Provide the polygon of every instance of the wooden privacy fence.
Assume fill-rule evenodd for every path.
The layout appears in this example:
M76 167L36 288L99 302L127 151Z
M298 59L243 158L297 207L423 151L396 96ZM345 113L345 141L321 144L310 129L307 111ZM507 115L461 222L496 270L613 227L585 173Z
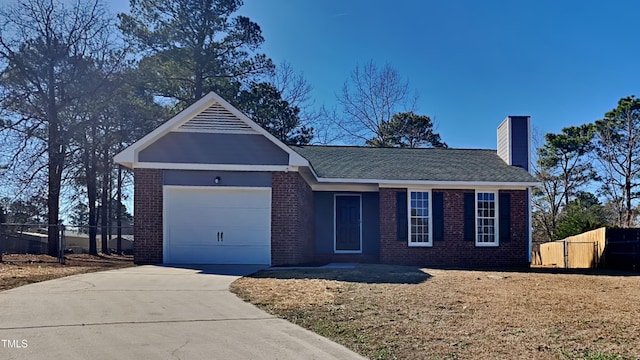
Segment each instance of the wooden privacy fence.
M539 265L547 267L570 268L598 268L601 264L606 243L606 228L601 228L563 239L558 241L541 244L538 256L534 256L535 261L533 265Z
M640 270L640 229L636 228L619 229L603 227L558 241L541 244L538 252L533 254L533 264L548 267L571 268L596 268L600 267L629 270Z

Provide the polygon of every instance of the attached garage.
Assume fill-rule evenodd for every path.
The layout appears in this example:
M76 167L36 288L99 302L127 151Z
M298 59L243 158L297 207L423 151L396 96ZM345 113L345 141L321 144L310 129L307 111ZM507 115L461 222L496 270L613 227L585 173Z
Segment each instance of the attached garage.
M163 263L182 264L271 264L271 188L182 186L163 186L164 239L163 248Z
M298 227L291 225L293 221L302 222L311 218L297 216L301 204L297 199L297 192L292 190L300 186L306 186L297 171L299 167L309 167L308 161L213 92L205 96L115 156L115 162L134 170L134 263L139 264L240 264L277 265L310 261L306 258L299 260L302 246L297 243L300 237ZM309 255L311 246L304 246L304 253Z

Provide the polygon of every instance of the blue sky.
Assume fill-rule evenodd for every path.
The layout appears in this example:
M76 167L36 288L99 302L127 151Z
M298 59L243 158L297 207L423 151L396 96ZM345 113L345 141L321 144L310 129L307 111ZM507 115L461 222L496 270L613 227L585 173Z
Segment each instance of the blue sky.
M452 147L477 148L495 148L496 126L508 115L532 115L532 127L542 133L559 131L564 127L594 121L616 106L621 97L640 93L640 72L636 23L640 8L639 1L589 1L427 0L246 0L240 12L259 24L266 40L261 50L276 62L287 61L309 81L317 105L335 106L335 95L356 65L372 60L381 65L388 62L407 78L420 95L416 112L434 117L442 138ZM113 0L112 11L126 11L128 0Z

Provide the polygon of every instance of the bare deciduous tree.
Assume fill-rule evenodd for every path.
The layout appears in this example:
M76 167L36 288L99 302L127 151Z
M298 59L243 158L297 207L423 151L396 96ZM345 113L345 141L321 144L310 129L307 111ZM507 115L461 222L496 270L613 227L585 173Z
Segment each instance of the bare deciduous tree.
M73 117L67 111L69 105L93 90L77 85L95 59L90 58L92 53L106 46L106 35L112 25L106 17L104 8L97 0L88 2L79 0L68 6L63 1L49 0L25 0L10 5L0 11L0 105L6 113L0 129L16 136L16 154L22 151L33 151L38 146L20 146L25 143L35 141L41 145L41 155L46 155L46 163L48 191L47 198L49 232L48 253L55 256L58 251L58 235L57 228L62 180L68 148L68 133ZM39 169L32 169L36 175Z
M415 109L417 94L411 91L408 80L401 77L397 70L389 64L380 67L371 61L362 66L358 65L351 73L349 79L344 82L342 90L336 99L342 108L341 117L335 121L337 126L351 139L362 143L371 140L381 143L387 143L386 135L380 125L385 122L389 122L394 114L401 112L410 112Z
M308 110L309 107L313 105L311 95L312 87L307 81L302 73L296 73L291 64L285 61L277 65L274 72L268 77L268 82L272 84L278 91L281 94L282 100L287 101L291 106L299 108L302 111Z

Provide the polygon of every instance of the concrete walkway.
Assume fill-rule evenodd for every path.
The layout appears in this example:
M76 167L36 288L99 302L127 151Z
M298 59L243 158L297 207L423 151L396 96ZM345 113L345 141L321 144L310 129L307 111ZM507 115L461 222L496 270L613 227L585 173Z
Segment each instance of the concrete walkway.
M113 271L85 274L33 284L0 292L0 359L48 359L52 360L91 359L279 359L364 359L358 355L337 344L281 319L276 318L241 300L228 291L229 284L240 276L256 270L245 267L209 267L194 269L151 266L142 266Z

